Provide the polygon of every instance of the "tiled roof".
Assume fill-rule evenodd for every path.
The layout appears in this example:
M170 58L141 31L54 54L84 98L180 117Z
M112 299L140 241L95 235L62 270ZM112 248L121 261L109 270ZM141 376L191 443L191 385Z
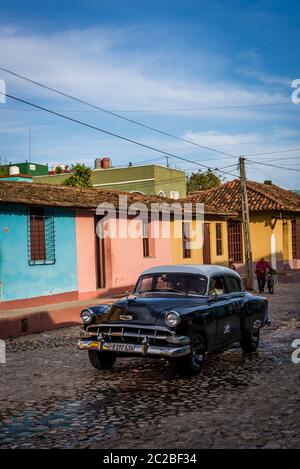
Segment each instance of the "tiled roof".
M53 206L80 208L96 209L98 205L105 202L114 204L117 208L119 204L119 195L124 194L128 196L128 204L136 202L141 202L145 204L149 207L151 203L166 203L171 204L175 202L189 202L185 199L178 201L154 195L145 195L134 193L123 193L115 191L73 187L58 185L43 184L22 182L10 182L0 182L0 203L16 203L30 205ZM205 213L210 214L227 215L224 210L219 210L215 207L205 206ZM232 216L232 210L228 214Z
M274 185L268 185L252 181L247 181L247 190L249 206L250 211L256 212L273 210L278 211L300 212L300 196L292 191L286 190ZM212 189L192 192L188 194L188 199L193 202L201 202L217 208L226 210L241 211L240 180L237 179L221 185Z

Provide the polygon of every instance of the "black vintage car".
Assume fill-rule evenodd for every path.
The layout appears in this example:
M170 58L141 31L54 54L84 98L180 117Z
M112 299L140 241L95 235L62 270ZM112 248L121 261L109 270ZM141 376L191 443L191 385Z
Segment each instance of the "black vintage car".
M101 305L82 310L81 316L84 326L78 345L79 350L88 350L90 362L96 369L107 369L113 366L117 357L128 356L154 357L170 359L179 367L190 374L200 372L203 366L206 352L227 347L235 342L240 342L242 350L246 353L255 351L258 347L261 327L270 322L268 318L268 303L266 298L255 296L245 291L241 278L235 271L224 267L207 265L197 266L191 265L157 267L146 270L139 278L132 294L109 305Z

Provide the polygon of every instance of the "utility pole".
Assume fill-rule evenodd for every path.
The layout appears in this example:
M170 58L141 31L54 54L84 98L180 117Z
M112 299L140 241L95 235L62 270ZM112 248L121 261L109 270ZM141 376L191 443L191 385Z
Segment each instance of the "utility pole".
M247 192L246 179L245 158L241 156L239 159L240 176L241 190L242 212L243 233L244 237L244 251L246 266L246 283L247 289L253 290L253 264L252 251L250 231L250 221L249 212L248 197Z

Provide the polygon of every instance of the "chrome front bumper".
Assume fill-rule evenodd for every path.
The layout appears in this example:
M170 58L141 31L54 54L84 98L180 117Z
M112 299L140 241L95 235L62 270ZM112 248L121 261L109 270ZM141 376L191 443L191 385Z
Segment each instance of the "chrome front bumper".
M133 344L121 342L109 342L101 340L84 339L80 339L77 346L79 350L95 350L101 352L113 352L121 355L125 355L129 354L145 356L158 356L168 358L175 358L187 355L191 353L191 348L189 344L177 346L167 346L151 345L146 341L140 344Z

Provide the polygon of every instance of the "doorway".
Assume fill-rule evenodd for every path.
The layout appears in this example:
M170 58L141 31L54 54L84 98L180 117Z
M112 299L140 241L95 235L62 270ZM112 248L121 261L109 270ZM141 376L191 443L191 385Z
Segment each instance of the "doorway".
M211 264L211 243L210 228L210 224L208 223L204 223L204 228L203 247L203 263L206 264Z
M95 216L95 241L96 269L96 288L105 288L106 286L105 263L105 241L103 237L98 237L97 232L97 225L99 221L100 223L100 217ZM101 230L100 224L98 226L98 232L100 228Z

